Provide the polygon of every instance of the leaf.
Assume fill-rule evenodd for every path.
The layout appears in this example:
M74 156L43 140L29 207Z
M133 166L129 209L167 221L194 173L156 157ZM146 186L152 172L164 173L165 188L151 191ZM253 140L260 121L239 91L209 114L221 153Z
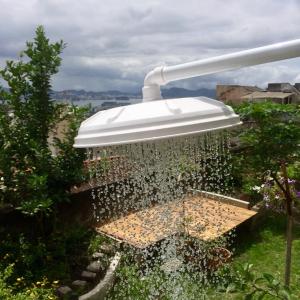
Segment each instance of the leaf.
M263 273L263 277L267 280L269 284L273 284L272 283L274 280L275 279L274 276L268 273Z
M281 284L280 283L277 279L273 279L272 283L271 284L272 286L277 287Z
M259 277L254 280L254 284L264 283L265 282L265 278L263 277Z
M258 296L257 300L262 300L267 294L267 292L263 291L265 292L263 292Z
M279 291L279 296L282 296L284 299L289 300L291 299L291 295L290 290L285 287L283 289Z
M225 292L226 292L226 288L223 286L219 285L218 287L217 285L217 291L222 293Z
M257 291L253 291L250 293L245 295L245 296L244 300L251 300L255 298L253 298L256 292Z
M234 283L230 283L227 287L226 289L226 293L231 293L235 291L236 291L237 288L235 284Z

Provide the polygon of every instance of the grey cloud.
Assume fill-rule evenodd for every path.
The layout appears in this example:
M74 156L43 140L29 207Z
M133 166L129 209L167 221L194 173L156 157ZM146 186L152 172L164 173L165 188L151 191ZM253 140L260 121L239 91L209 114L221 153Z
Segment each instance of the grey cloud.
M190 0L182 1L166 0L162 1L154 0L137 1L133 0L87 0L83 1L61 0L26 1L16 0L0 0L0 66L3 66L6 59L16 57L25 45L25 41L33 38L35 26L43 24L49 37L53 40L63 39L68 44L63 54L63 62L60 73L55 77L53 84L56 89L81 88L92 90L118 89L129 90L141 88L144 76L152 68L161 64L174 64L181 63L281 41L300 37L299 1L294 0L280 1L268 0L264 1L254 0L226 1L212 0L208 1ZM291 81L299 79L300 61L294 59L292 63L282 62L177 82L173 84L190 88L213 87L218 83L239 83L263 85L270 81Z
M108 64L104 62L99 62L95 61L93 64L93 60L88 59L84 57L67 57L62 65L62 70L66 76L71 76L94 77L101 77L106 76L108 79L121 77L121 70Z

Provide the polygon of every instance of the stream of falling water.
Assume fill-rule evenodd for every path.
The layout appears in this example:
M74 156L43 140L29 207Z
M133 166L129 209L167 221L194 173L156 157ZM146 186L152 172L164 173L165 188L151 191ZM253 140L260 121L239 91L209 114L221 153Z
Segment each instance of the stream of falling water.
M142 281L152 279L145 299L193 299L191 295L186 297L186 282L193 279L204 285L211 276L213 266L213 252L223 247L228 243L228 236L222 236L209 241L190 237L190 231L185 229L197 222L185 210L185 198L199 195L199 191L213 192L224 195L229 195L232 178L231 174L228 132L210 132L195 136L172 138L163 140L108 147L87 149L90 181L93 187L92 192L95 220L100 224L113 221L137 211L147 213L147 209L157 206L161 207L160 215L153 220L148 222L147 227L154 230L158 226L168 225L172 223L173 229L178 228L177 232L170 232L164 238L154 245L137 250L129 246L124 250L133 255L128 255L128 265L134 268L137 278ZM224 207L217 201L215 207L206 207L203 199L203 213L201 223L203 227L212 222L221 230L224 220L220 216ZM129 286L134 284L125 276L117 285L116 299L131 299L126 293ZM172 295L167 298L161 298L163 295ZM231 212L224 212L228 217ZM190 280L183 280L186 276ZM132 228L137 225L131 224Z

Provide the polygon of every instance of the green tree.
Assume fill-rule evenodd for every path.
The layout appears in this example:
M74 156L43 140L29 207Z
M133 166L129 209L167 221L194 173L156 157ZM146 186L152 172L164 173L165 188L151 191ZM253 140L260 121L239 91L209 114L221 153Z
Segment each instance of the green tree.
M72 146L71 135L74 139L75 131L74 126L78 126L79 122L73 121L84 118L84 114L82 110L55 104L51 99L51 77L58 72L61 61L60 55L66 45L61 41L52 44L45 34L43 27L39 26L36 30L36 34L33 42L27 42L27 47L21 54L18 61L7 61L5 69L0 70L0 75L7 83L9 90L0 90L0 98L4 104L0 106L0 200L20 209L26 214L43 216L49 214L57 202L66 199L66 190L69 184L77 178L74 173L81 174L79 170L82 164L83 156L82 152L73 153L74 161L65 150ZM70 127L67 131L65 141L55 142L59 150L57 156L53 156L49 146L48 136L62 119L68 119ZM62 184L60 175L67 169L69 176ZM69 175L73 172L74 176Z
M240 136L241 141L244 148L242 163L243 167L262 180L267 176L271 176L283 194L284 206L287 217L287 223L286 238L287 239L286 248L285 283L288 287L290 282L291 262L292 241L293 211L295 197L291 192L288 175L288 166L296 161L300 160L300 107L293 105L282 105L269 102L263 103L248 103L241 106L238 110L245 125Z
M43 27L39 26L36 30L36 35L33 42L27 42L27 48L21 53L20 58L17 62L11 61L7 61L6 66L0 73L0 74L7 83L10 89L9 93L2 91L2 97L6 100L9 107L13 112L17 121L24 127L34 141L42 147L47 147L47 140L49 133L49 129L54 126L57 119L58 110L54 104L50 99L51 85L51 77L56 74L61 63L60 55L65 45L62 41L51 44L45 35Z

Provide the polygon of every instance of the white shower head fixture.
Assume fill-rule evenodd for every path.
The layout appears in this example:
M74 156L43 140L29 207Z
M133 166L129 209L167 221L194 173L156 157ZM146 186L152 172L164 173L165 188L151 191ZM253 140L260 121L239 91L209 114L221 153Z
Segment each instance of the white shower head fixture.
M75 139L74 147L81 148L99 147L103 146L127 144L197 134L205 132L229 128L241 124L239 116L235 114L232 108L219 101L204 97L192 98L162 99L159 87L172 81L221 72L248 66L261 64L300 56L300 39L290 41L253 49L215 57L179 65L158 67L148 73L145 78L143 90L143 102L136 104L114 108L97 113L83 122Z

